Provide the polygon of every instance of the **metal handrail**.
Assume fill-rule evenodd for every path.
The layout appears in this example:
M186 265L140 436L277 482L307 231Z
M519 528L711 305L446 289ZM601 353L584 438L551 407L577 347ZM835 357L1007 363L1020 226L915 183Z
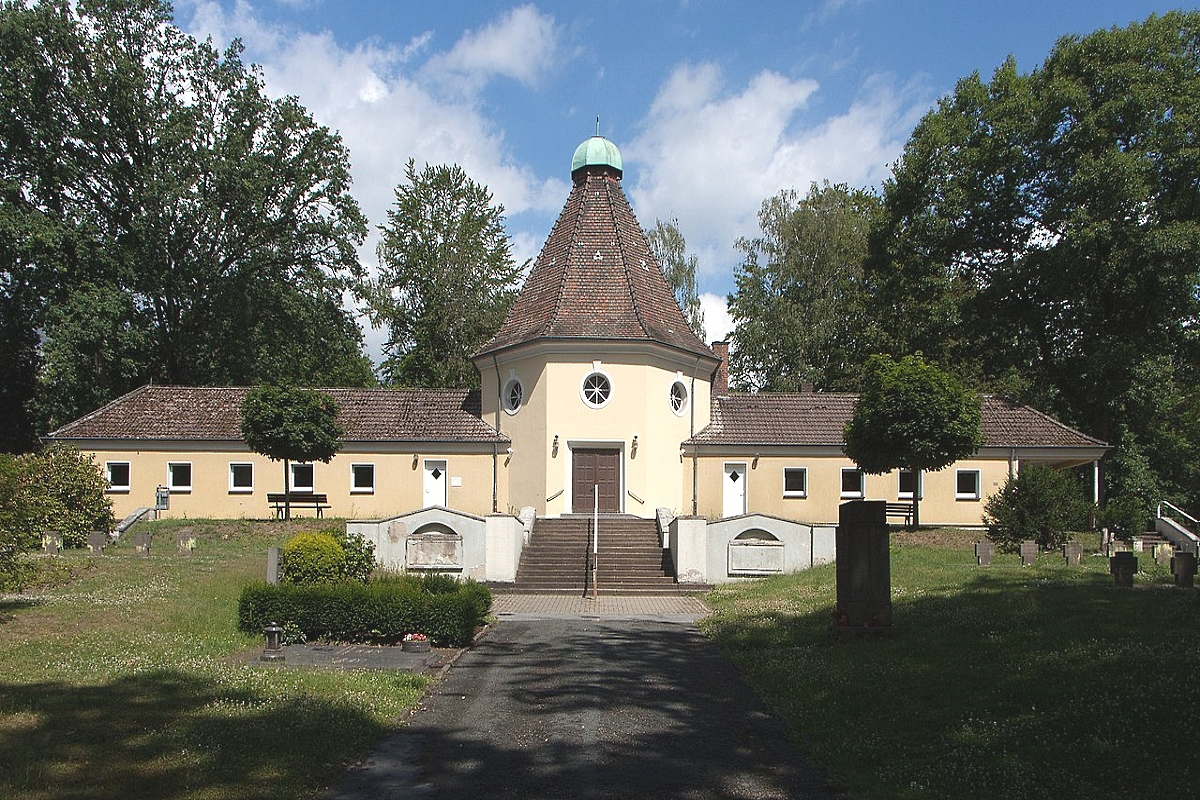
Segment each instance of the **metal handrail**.
M1169 502L1164 500L1158 503L1156 511L1156 517L1161 518L1171 518L1163 515L1163 508L1165 507L1173 511L1187 520L1200 531L1200 521L1181 509Z
M593 599L597 599L598 591L598 487L598 483L594 487L593 537L592 560L592 577Z

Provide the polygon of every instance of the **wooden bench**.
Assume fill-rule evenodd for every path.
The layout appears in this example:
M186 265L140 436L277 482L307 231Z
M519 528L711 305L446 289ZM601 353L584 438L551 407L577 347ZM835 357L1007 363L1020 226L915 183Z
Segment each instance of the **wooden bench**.
M886 503L886 516L903 518L905 526L911 526L914 512L912 503Z
M292 492L290 493L268 493L267 498L269 504L273 507L276 518L282 518L285 507L296 508L314 508L317 518L322 518L324 509L330 508L326 494L321 494L310 492Z

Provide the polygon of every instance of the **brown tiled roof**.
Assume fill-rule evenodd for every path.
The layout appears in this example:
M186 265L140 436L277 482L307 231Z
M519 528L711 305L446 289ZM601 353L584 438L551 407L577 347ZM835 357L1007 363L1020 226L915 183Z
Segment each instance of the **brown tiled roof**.
M710 349L691 331L619 183L617 172L595 166L577 170L573 188L515 303L495 336L475 356L480 356L512 346L544 338L578 338L655 341L691 353L714 357Z
M139 440L240 441L241 404L249 389L242 387L204 387L144 386L51 433L47 438L54 440L100 439ZM340 406L339 421L344 428L343 442L505 442L510 441L480 419L480 394L476 391L429 389L318 389L334 398Z
M793 393L732 394L713 398L711 423L690 440L691 444L842 446L843 429L852 414L857 394ZM1031 447L1104 448L1105 443L1081 433L1033 409L1002 398L987 396L982 399L982 430L985 447Z

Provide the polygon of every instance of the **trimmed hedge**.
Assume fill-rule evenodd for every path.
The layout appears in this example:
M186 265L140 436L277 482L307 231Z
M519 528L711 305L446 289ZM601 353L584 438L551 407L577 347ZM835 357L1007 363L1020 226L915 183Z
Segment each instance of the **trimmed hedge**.
M406 633L423 632L438 646L465 646L472 640L476 627L484 622L491 603L491 593L485 585L472 581L456 583L456 590L431 593L423 589L420 579L378 581L367 584L352 582L309 585L260 583L247 586L241 594L238 611L239 629L257 635L270 623L298 629L309 640L392 643L401 640Z

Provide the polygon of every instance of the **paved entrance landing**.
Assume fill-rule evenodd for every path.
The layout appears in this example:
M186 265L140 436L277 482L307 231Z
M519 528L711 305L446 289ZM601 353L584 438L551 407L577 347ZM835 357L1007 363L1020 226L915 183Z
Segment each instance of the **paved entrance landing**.
M579 596L546 594L534 595L508 594L495 594L492 612L502 622L508 619L601 619L624 620L641 619L690 623L708 614L710 610L698 597L681 596L602 595L595 600Z

